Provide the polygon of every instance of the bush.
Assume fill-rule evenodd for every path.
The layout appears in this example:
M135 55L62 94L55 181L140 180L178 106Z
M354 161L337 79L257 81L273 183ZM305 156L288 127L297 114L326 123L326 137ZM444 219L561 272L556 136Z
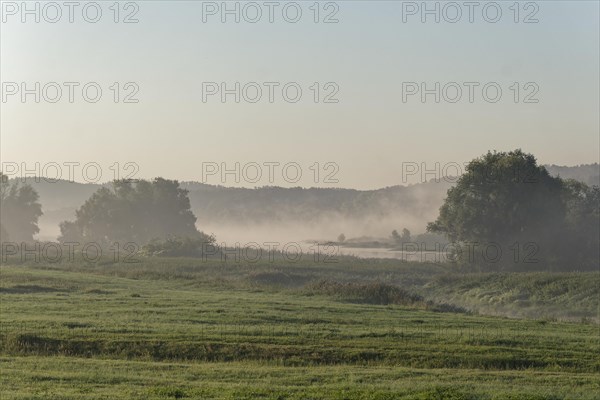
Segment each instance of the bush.
M411 305L424 302L422 297L418 295L409 293L399 287L378 282L374 283L343 283L324 280L313 284L308 287L309 292L317 294L323 294L337 297L343 300L354 302L371 304L386 305L390 304L405 305Z
M155 239L142 247L142 254L152 257L197 257L202 255L207 247L214 245L215 241L214 235L207 235L201 232L197 237L185 237L171 236L164 240Z

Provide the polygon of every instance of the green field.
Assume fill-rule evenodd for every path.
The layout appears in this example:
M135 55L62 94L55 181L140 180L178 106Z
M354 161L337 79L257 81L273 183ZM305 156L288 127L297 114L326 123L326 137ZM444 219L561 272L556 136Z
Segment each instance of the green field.
M167 399L172 398L229 399L596 399L600 390L600 345L597 319L599 273L461 274L441 265L404 263L388 260L358 260L348 258L334 264L282 263L235 264L189 259L147 259L138 264L104 262L99 264L71 263L57 264L9 263L1 267L0 301L1 321L1 399Z

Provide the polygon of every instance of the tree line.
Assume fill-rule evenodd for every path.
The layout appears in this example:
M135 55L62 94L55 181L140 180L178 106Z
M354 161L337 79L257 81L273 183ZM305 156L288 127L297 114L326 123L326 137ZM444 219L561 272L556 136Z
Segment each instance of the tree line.
M455 185L449 189L437 219L429 224L427 229L430 234L444 234L459 254L455 261L461 264L496 270L550 268L564 270L597 269L600 258L600 189L575 180L551 176L546 168L538 164L534 156L519 150L508 152L490 152L471 161ZM115 181L92 194L76 212L75 220L61 222L59 242L93 242L108 246L112 243L134 242L144 247L149 255L180 255L193 256L202 243L213 243L215 238L196 229L196 217L191 209L188 191L180 186L178 181L156 178L150 181ZM2 241L31 242L39 231L36 223L43 212L38 195L32 187L15 182L10 184L6 176L0 175L2 179L0 198L0 231ZM490 262L489 254L475 254L475 258L464 258L473 243L491 243L506 253L504 258ZM392 239L399 244L411 241L410 231L392 232ZM339 242L346 240L340 236ZM535 253L531 258L531 248Z

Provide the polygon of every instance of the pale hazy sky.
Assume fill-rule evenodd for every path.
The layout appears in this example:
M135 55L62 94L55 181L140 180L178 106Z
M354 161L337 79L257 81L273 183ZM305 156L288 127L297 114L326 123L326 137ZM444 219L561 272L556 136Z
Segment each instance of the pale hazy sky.
M537 155L539 162L566 165L599 162L599 7L597 1L545 1L520 3L519 21L534 11L539 23L514 23L513 2L498 2L503 13L498 23L486 22L482 15L483 2L475 9L473 24L465 14L457 23L429 20L422 24L420 15L403 15L403 9L410 11L407 1L339 1L324 10L325 2L321 2L320 21L337 7L337 23L314 23L313 1L298 2L303 13L298 24L285 21L282 14L283 1L274 9L274 23L268 22L268 7L261 6L263 17L258 23L229 19L223 24L219 15L203 15L203 9L210 12L211 2L189 1L139 1L134 24L113 23L112 1L99 2L103 14L98 24L84 21L80 7L74 10L74 22L69 24L66 6L58 23L45 22L43 17L54 18L55 10L48 8L37 24L30 15L24 24L10 4L4 1L1 34L1 79L5 96L8 82L25 83L32 89L35 82L81 82L69 104L67 86L60 101L35 103L31 94L21 103L20 94L3 98L1 105L1 162L33 163L96 162L103 166L103 181L111 178L110 164L132 162L140 166L136 177L162 177L202 181L202 162L233 163L298 162L304 175L297 184L283 181L281 167L275 167L275 184L286 186L331 186L367 189L402 184L402 163L462 163L491 149L504 150L519 148ZM202 82L226 82L230 88L236 82L280 82L271 104L264 85L262 101L235 103L231 94L223 104L217 95L202 101ZM449 83L480 82L470 103L465 85L461 101L435 103L431 94L423 104L417 94L402 102L403 82ZM133 82L139 87L137 104L114 103L111 84ZM330 81L339 87L338 103L313 103L312 83L321 83L320 98L333 89L322 87ZM98 103L88 103L81 97L81 87L88 82L98 82L104 94ZM282 100L281 85L296 81L303 91L301 100L293 104ZM480 87L489 82L496 82L504 92L497 104L484 101ZM324 164L330 162L340 167L335 176L340 183L324 182ZM255 184L228 176L225 185L254 187L269 184L265 176ZM539 103L524 103L523 98L537 86ZM320 163L320 182L313 183L313 163ZM519 103L514 102L513 82L520 82ZM120 12L119 19L136 9L129 5ZM220 179L212 175L205 182L219 185ZM252 19L255 10L247 9L247 17ZM293 19L294 9L289 7L287 16ZM447 9L447 18L454 17L454 10ZM494 8L488 10L488 17L494 18Z

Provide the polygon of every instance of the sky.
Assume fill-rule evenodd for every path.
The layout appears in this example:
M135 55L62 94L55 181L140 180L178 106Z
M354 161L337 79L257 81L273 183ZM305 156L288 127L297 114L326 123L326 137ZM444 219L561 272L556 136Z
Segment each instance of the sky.
M189 1L77 2L69 22L69 8L62 3L27 2L30 14L25 13L20 2L3 2L0 35L0 79L3 83L0 116L0 155L3 170L18 175L26 170L79 181L107 181L115 177L150 178L160 176L177 180L250 187L269 185L371 189L432 179L490 150L506 151L520 148L535 155L542 164L575 165L600 161L599 88L599 2L588 1L480 2L471 10L462 3L427 2L426 8L440 13L424 13L422 2L385 1L285 2L213 2ZM103 95L96 99L97 87Z

